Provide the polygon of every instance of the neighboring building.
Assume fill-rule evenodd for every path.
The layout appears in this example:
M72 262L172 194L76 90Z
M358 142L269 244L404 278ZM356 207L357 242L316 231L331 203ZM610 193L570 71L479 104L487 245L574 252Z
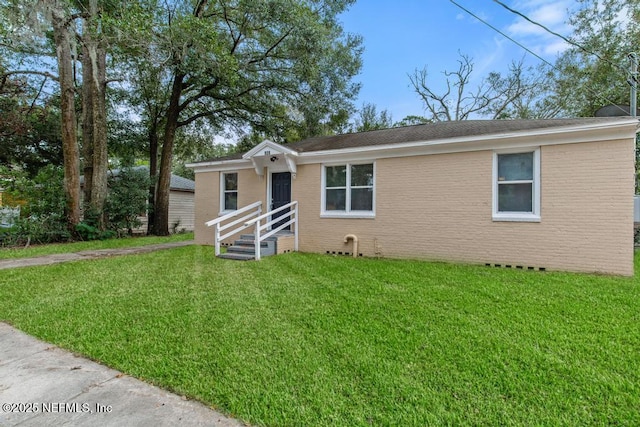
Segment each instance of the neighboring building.
M194 203L195 181L172 174L170 182L169 207L169 230L178 232L183 230L190 231L194 231ZM146 213L139 216L142 225L134 230L134 233L146 233L147 227L147 217ZM116 169L108 172L111 176L117 176L120 170ZM144 166L136 166L136 170L142 169L148 172L148 167ZM84 185L84 177L81 175L81 185Z
M351 134L311 138L287 146L265 141L247 153L189 165L196 171L195 198L195 240L201 244L214 244L214 228L204 224L223 214L259 201L265 206L278 205L297 200L299 251L346 254L352 252L353 236L358 239L358 255L452 261L527 268L633 275L634 175L634 151L638 120L630 118L604 118L444 122Z

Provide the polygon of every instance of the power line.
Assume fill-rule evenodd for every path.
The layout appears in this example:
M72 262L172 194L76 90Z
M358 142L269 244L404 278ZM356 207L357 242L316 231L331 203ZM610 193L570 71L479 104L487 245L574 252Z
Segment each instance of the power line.
M531 19L527 16L520 12L510 7L503 2L499 0L493 0L493 1L509 11L521 17L532 24L537 26L541 28L547 32L561 39L567 43L579 49L588 54L596 57L600 60L607 63L613 67L617 69L626 75L627 71L618 65L601 56L600 54L591 51L574 41L550 29L544 25L535 21Z
M453 0L448 0L462 10L476 19L512 42L517 45L549 66L553 69L559 72L563 72L559 68L525 46L486 21ZM615 106L626 114L628 113L612 101L602 96L601 94L594 90L587 88L591 93L593 95L610 104Z
M509 36L503 32L487 22L475 14L454 1L455 0L449 0L453 4L478 20L489 27L503 36L525 50L551 67L555 68L555 66L542 57L537 54L519 42Z

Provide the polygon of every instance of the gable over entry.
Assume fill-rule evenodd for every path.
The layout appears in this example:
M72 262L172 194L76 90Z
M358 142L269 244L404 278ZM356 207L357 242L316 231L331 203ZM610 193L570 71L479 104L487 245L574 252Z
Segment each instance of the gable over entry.
M272 172L290 172L292 177L295 178L297 170L297 166L296 161L298 156L298 152L269 140L265 140L242 156L243 159L251 161L256 172L260 176L264 176L264 169L267 168Z

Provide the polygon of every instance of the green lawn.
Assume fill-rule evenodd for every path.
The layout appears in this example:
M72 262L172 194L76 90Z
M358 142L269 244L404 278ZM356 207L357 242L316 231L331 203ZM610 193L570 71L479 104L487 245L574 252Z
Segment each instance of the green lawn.
M0 248L0 259L8 259L32 257L63 253L77 252L87 250L124 248L163 243L193 239L193 233L187 233L183 234L176 234L165 237L147 236L149 237L136 237L115 239L67 243L43 245L35 245L24 248L20 247L8 248Z
M200 400L250 424L275 426L322 425L640 425L640 283L638 279L576 274L504 270L486 267L407 261L360 259L296 253L266 258L260 262L237 262L214 259L212 247L191 246L148 254L3 271L0 277L0 317L26 332L160 386ZM640 257L636 258L636 271L640 271Z

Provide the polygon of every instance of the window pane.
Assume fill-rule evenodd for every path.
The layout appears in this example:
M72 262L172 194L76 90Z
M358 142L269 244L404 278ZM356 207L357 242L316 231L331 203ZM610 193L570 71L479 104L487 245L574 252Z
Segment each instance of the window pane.
M533 212L532 199L532 184L498 184L498 211L503 212Z
M372 211L373 201L373 188L364 188L362 189L352 189L351 196L351 210L364 211Z
M326 211L332 211L336 210L341 211L346 211L346 190L342 189L327 189L326 192Z
M346 164L341 166L334 166L325 168L326 172L326 187L346 187Z
M367 164L363 165L351 165L351 186L373 186L373 164Z
M237 190L237 173L226 173L228 174L224 174L225 187L225 191L233 190Z
M498 155L498 181L529 180L533 180L533 152L528 153L506 154Z
M225 192L225 196L224 194L225 200L225 210L236 210L237 208L237 192Z

